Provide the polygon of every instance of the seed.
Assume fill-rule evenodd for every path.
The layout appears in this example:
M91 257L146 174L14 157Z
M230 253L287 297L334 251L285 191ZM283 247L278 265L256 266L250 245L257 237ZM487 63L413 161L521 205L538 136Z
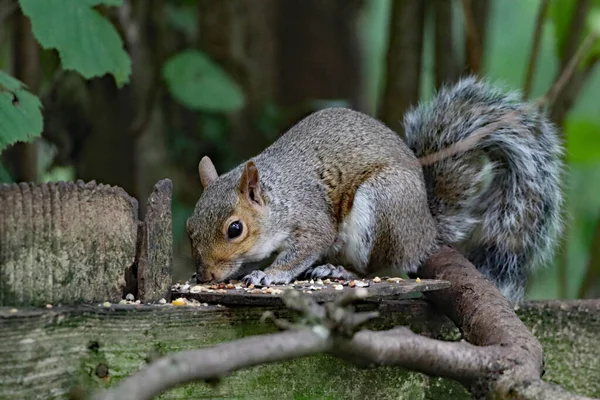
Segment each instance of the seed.
M177 299L172 301L172 304L175 306L183 306L187 304L187 301L183 298L179 298Z

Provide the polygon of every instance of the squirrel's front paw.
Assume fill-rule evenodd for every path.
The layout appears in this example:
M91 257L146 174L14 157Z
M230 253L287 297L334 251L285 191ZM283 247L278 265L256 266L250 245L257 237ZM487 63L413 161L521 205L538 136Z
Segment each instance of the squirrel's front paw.
M243 282L248 285L252 284L256 286L269 286L272 284L286 284L290 282L294 278L290 274L274 272L269 271L265 272L260 270L255 270L250 273L243 278L242 279Z

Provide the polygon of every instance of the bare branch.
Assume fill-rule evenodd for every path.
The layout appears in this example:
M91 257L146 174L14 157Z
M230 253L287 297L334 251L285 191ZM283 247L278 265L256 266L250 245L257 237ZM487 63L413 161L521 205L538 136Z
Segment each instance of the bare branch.
M505 360L512 360L513 364L509 371L503 374L504 380L493 382L496 386L493 391L497 393L508 393L521 383L539 380L543 370L543 351L539 342L517 316L509 303L492 283L476 270L474 266L455 250L444 247L424 264L419 271L421 277L449 280L452 284L450 288L426 294L426 297L460 327L464 337L468 342L481 346L501 346ZM510 376L509 383L506 382L505 376ZM472 392L480 389L471 387Z
M541 0L537 15L535 27L532 40L532 44L525 78L523 92L523 98L527 99L531 92L533 77L539 52L543 27L549 3L549 0Z
M596 31L591 31L567 65L560 76L548 92L542 98L537 101L537 105L540 107L547 105L554 106L557 98L565 88L568 83L574 75L577 68L579 66L583 59L590 51L600 36Z
M204 349L174 353L158 360L136 374L124 380L120 385L113 389L99 394L95 398L99 400L119 399L142 400L150 399L166 390L175 386L197 380L212 381L237 370L257 365L279 361L298 358L327 351L332 346L332 341L325 329L321 330L316 328L296 331L288 331L274 334L257 336L217 345L213 347Z
M413 333L410 329L402 327L390 331L376 332L364 330L359 332L349 341L337 341L331 353L350 362L360 365L364 364L377 366L390 365L406 368L433 376L450 378L462 381L484 378L500 372L505 367L497 361L501 359L501 349L494 347L478 347L465 342L446 342L429 338Z

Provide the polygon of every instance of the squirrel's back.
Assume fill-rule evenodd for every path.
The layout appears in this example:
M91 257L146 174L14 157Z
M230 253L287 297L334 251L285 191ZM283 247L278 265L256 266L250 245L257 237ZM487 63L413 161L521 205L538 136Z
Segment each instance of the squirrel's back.
M454 86L441 89L431 102L418 106L407 113L404 120L407 144L418 158L434 153L462 140L467 139L487 125L506 119L487 135L478 139L470 150L436 162L423 168L430 206L442 241L457 246L478 268L495 282L507 297L517 299L521 297L527 274L534 267L549 260L561 226L560 210L562 199L560 184L563 167L561 159L562 149L556 129L534 106L520 102L517 94L505 93L490 85L472 78L466 78Z

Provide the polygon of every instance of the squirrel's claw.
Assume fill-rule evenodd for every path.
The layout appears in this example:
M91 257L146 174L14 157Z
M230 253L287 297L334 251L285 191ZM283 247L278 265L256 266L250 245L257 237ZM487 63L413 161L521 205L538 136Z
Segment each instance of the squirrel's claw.
M348 271L342 266L335 266L331 264L323 264L325 265L316 266L312 267L305 272L305 276L314 279L324 279L328 278L333 279L354 280L359 278L356 275Z
M256 286L261 286L263 285L263 281L266 277L266 274L261 270L254 270L249 274L243 277L242 280L246 285L250 285L252 284Z

